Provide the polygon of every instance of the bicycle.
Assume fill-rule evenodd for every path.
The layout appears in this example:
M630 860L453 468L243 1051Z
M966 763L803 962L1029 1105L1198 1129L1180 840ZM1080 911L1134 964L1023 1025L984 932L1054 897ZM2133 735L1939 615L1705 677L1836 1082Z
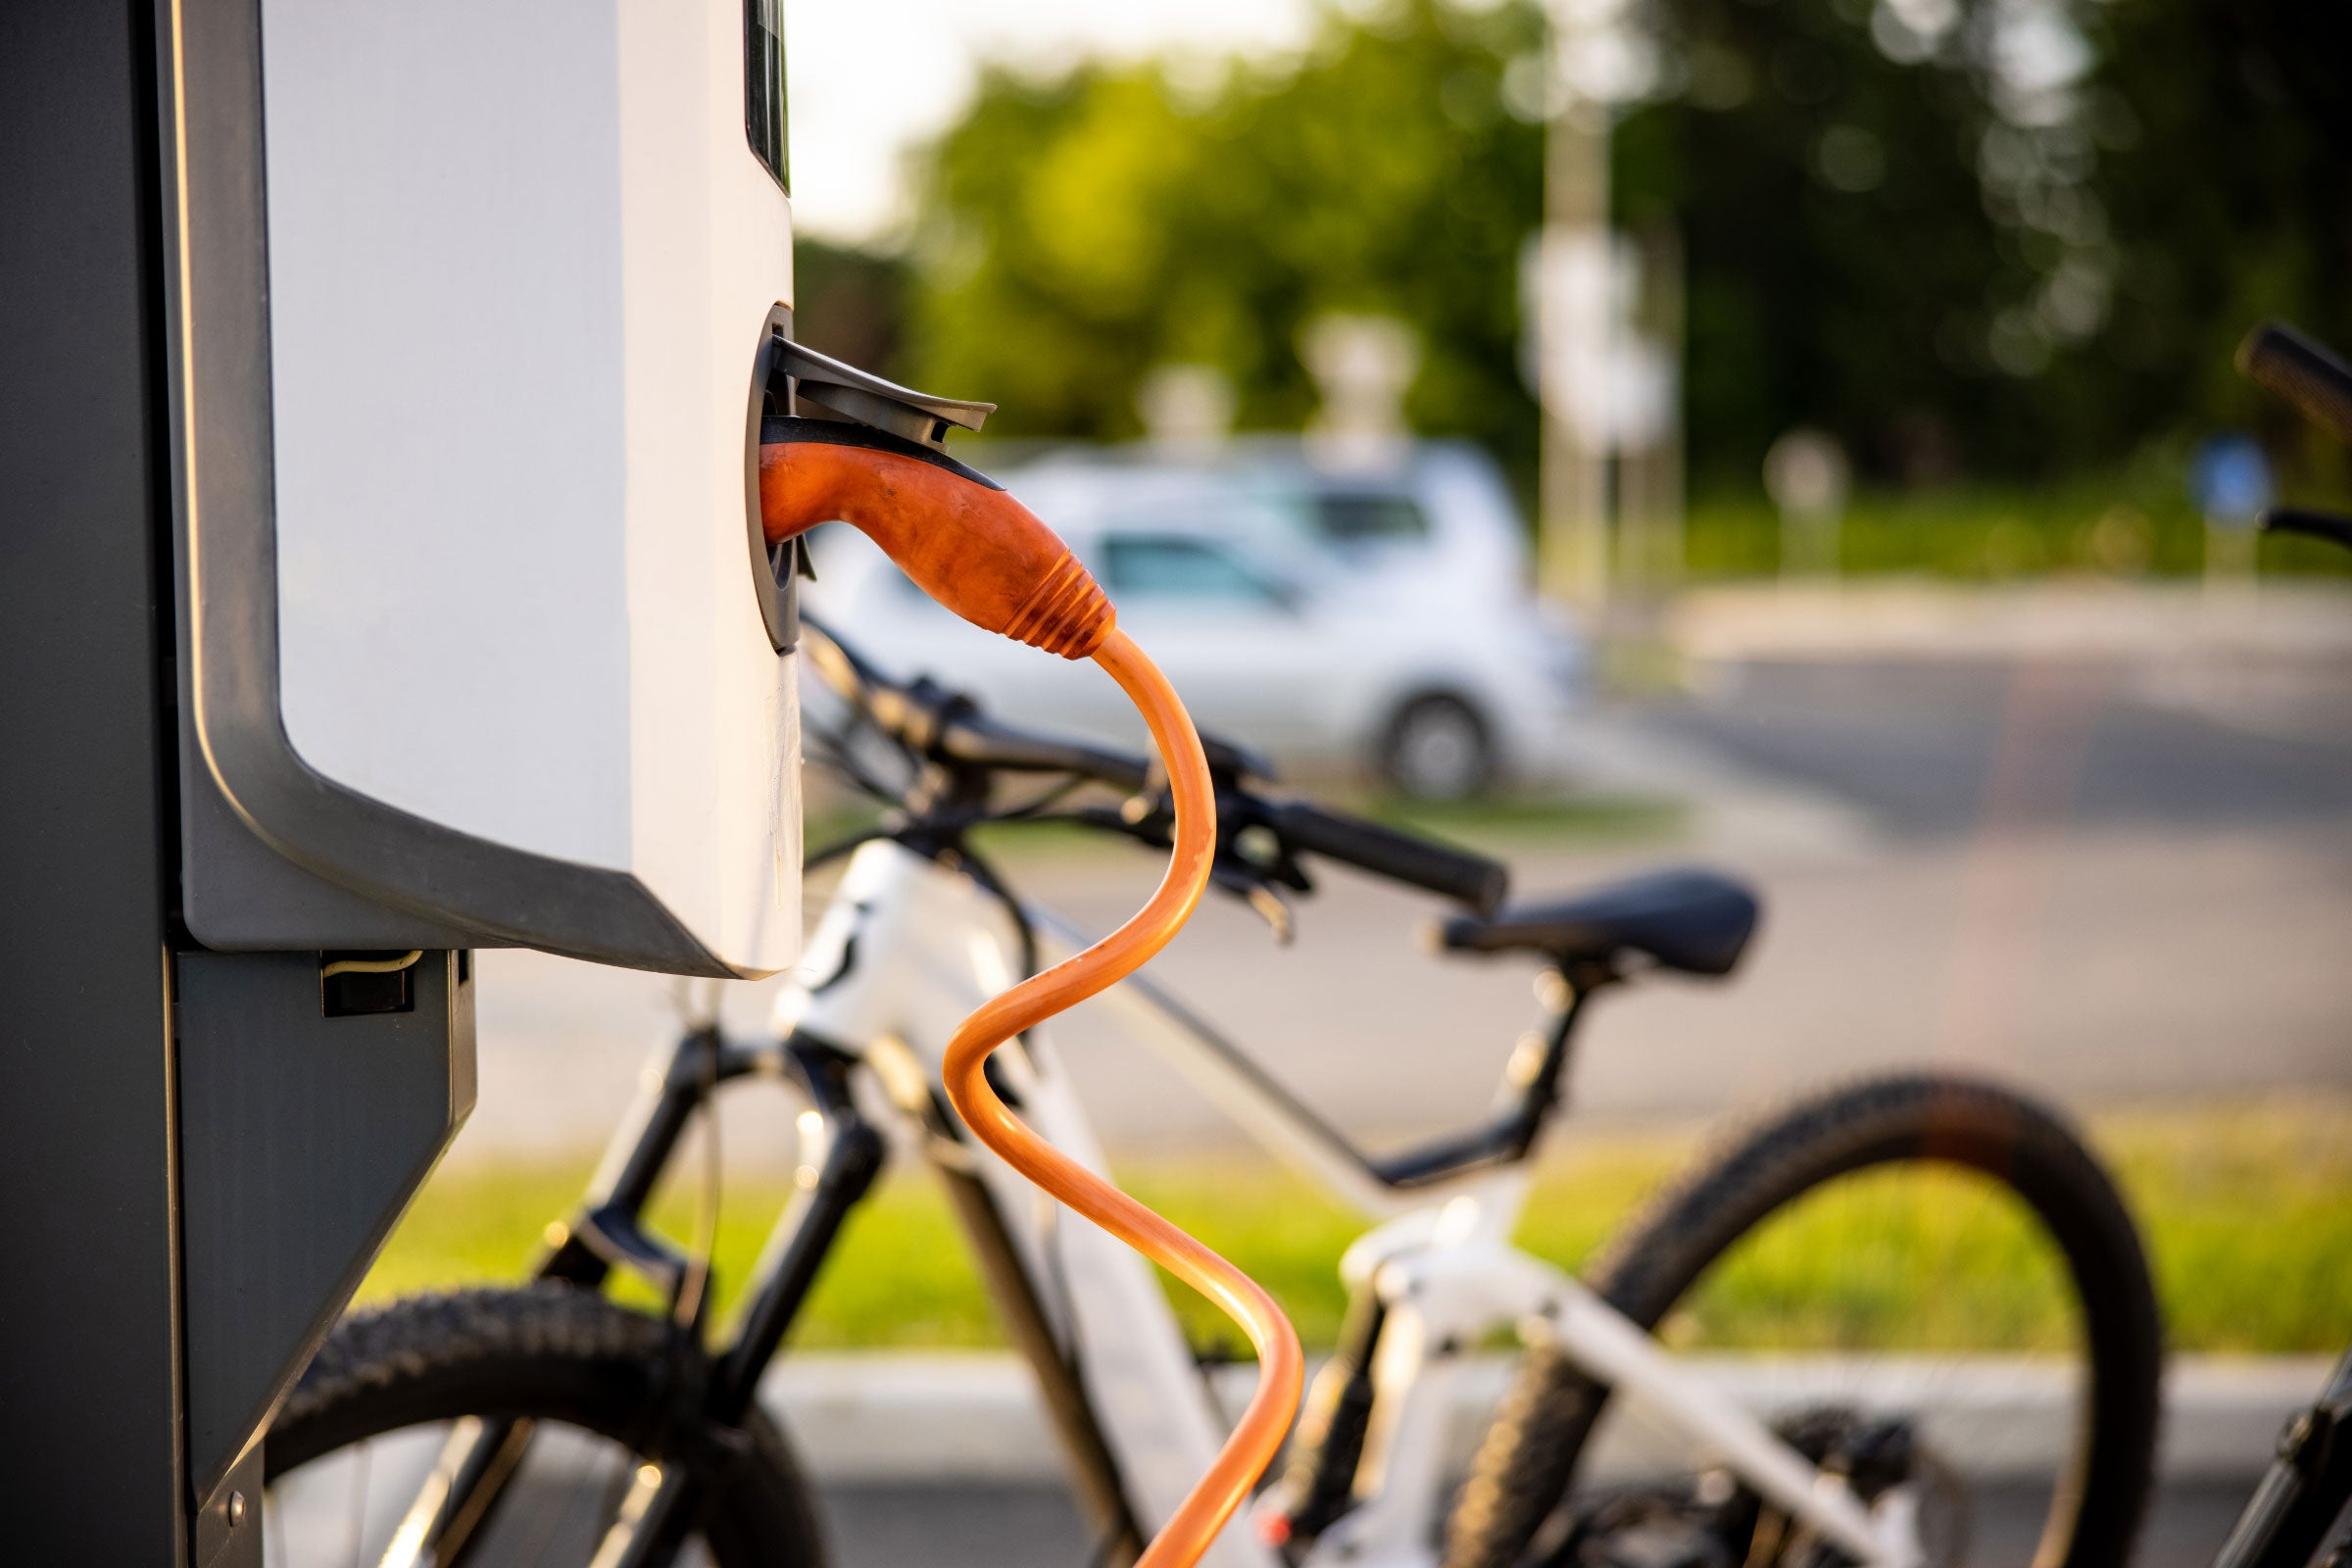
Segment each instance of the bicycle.
M1656 873L1557 902L1504 907L1505 868L1484 858L1265 790L1269 769L1239 749L1211 745L1220 833L1215 884L1270 915L1313 886L1310 863L1335 860L1451 900L1442 947L1537 963L1541 1021L1513 1054L1490 1121L1385 1156L1358 1150L1175 997L1137 977L1108 995L1124 1020L1259 1141L1376 1222L1342 1262L1351 1301L1337 1348L1316 1378L1282 1478L1256 1499L1254 1532L1227 1530L1209 1560L1242 1565L1783 1564L1959 1562L1971 1500L1940 1450L1959 1434L1932 1411L1944 1365L1928 1357L1835 1358L1769 1421L1667 1348L1740 1323L1832 1319L1933 1274L1937 1256L1900 1251L1858 1225L1915 1221L1927 1247L2014 1249L2040 1267L2027 1341L2060 1352L2019 1373L2054 1390L2068 1414L2029 1478L2044 1563L2122 1564L2149 1494L2161 1335L2138 1237L2111 1182L2059 1116L1994 1084L1926 1073L1875 1078L1814 1096L1738 1129L1646 1206L1581 1279L1511 1248L1542 1136L1561 1106L1577 1026L1593 999L1655 969L1717 977L1738 963L1759 914L1746 887L1704 870ZM334 1331L272 1426L264 1450L273 1503L347 1488L350 1561L514 1561L524 1547L605 1567L670 1560L683 1543L719 1564L823 1562L818 1514L783 1433L755 1396L838 1234L886 1159L872 1103L906 1126L939 1176L1006 1333L1032 1368L1103 1562L1127 1561L1222 1437L1200 1368L1149 1265L1089 1227L1064 1220L962 1133L937 1091L940 1044L970 1007L1081 937L1016 894L970 835L987 823L1054 820L1165 848L1169 809L1143 759L1007 726L928 680L895 683L813 624L803 646L845 710L824 759L893 807L885 822L833 849L849 861L767 1039L738 1040L702 1026L680 1040L527 1286L417 1298L350 1317ZM790 1083L805 1100L800 1189L760 1260L733 1330L711 1346L708 1255L654 1235L643 1212L694 1116L720 1088L753 1078ZM1098 1169L1103 1153L1043 1030L1001 1052L999 1089L1042 1135ZM1527 1348L1450 1514L1443 1432L1467 1350L1509 1331ZM1623 1405L1647 1412L1677 1448L1629 1479L1607 1472L1602 1417ZM1776 1238L1797 1247L1826 1213L1842 1245L1778 1298ZM668 1310L641 1313L601 1294L616 1272L652 1283ZM1961 1183L1992 1218L1952 1222L1941 1180ZM1974 1298L1932 1318L1945 1336L1975 1328ZM655 1494L692 1500L649 1519ZM1868 1269L1825 1284L1821 1263Z

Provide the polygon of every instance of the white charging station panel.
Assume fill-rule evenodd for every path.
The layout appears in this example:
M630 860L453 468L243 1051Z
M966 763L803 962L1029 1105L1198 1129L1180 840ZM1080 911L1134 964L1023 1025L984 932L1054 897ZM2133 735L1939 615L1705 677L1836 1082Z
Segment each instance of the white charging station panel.
M185 795L187 919L198 939L220 947L527 945L646 967L750 975L791 963L799 939L799 735L793 662L757 534L755 447L765 362L791 294L791 222L780 164L781 66L772 0L181 0L185 74L177 113L187 726L204 765Z

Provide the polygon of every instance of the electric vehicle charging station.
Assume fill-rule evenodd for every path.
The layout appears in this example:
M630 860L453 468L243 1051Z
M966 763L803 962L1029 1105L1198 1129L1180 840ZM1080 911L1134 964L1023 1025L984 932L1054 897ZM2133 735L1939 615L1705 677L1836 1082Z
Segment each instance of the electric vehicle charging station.
M353 6L334 0L163 0L107 7L33 0L0 24L0 334L13 414L0 423L0 492L12 516L0 577L0 709L13 757L0 778L0 880L12 898L0 1060L0 1212L26 1252L0 1325L0 1559L30 1561L260 1563L259 1433L472 1103L472 949L514 945L680 974L757 976L797 956L801 852L791 559L763 544L757 492L760 431L788 354L791 256L777 0Z

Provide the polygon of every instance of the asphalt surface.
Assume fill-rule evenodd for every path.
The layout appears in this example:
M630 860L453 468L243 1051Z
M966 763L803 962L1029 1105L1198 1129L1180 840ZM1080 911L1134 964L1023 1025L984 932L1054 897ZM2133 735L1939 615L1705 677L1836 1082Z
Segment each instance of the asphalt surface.
M2341 823L2352 818L2352 676L2337 662L2218 658L2159 663L2078 657L2027 659L1758 659L1721 668L1693 701L1655 705L1648 717L1665 730L1704 742L1750 767L1850 802L1894 837L1925 842L2034 828L2170 830L2188 833Z
M822 1494L835 1559L841 1568L1091 1568L1095 1546L1069 1495L1058 1488L894 1487L832 1487ZM2201 1483L2174 1488L2159 1496L2134 1558L2135 1568L2207 1568L2251 1487ZM1994 1494L1978 1499L1968 1563L1987 1565L2028 1563L2039 1516L2025 1498Z

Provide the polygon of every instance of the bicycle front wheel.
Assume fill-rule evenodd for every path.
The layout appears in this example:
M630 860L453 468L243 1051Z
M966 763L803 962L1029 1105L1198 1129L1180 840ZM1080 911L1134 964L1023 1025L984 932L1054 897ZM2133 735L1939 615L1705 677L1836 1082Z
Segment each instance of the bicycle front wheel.
M546 1282L522 1288L412 1298L346 1319L332 1332L272 1425L264 1447L266 1548L274 1567L436 1559L432 1551L390 1550L444 1456L492 1428L515 1440L490 1469L497 1480L436 1560L502 1565L588 1565L643 1465L689 1466L700 1475L702 1503L679 1562L722 1568L823 1568L815 1504L780 1433L757 1409L739 1430L681 1416L671 1393L700 1352L681 1353L669 1325L571 1286Z
M2126 1563L2150 1491L2159 1408L2162 1333L2139 1238L2114 1186L2069 1128L2047 1109L1988 1083L1915 1074L1860 1083L1794 1105L1730 1138L1655 1200L1588 1270L1588 1282L1616 1308L1765 1411L1788 1440L1827 1467L1849 1470L1858 1488L1908 1486L1928 1562L2105 1568ZM1837 1559L1766 1507L1690 1440L1629 1406L1622 1409L1557 1347L1530 1349L1481 1448L1448 1529L1446 1568L1508 1568L1528 1560L1615 1561L1607 1544L1630 1531L1684 1541L1732 1562L1809 1565Z

